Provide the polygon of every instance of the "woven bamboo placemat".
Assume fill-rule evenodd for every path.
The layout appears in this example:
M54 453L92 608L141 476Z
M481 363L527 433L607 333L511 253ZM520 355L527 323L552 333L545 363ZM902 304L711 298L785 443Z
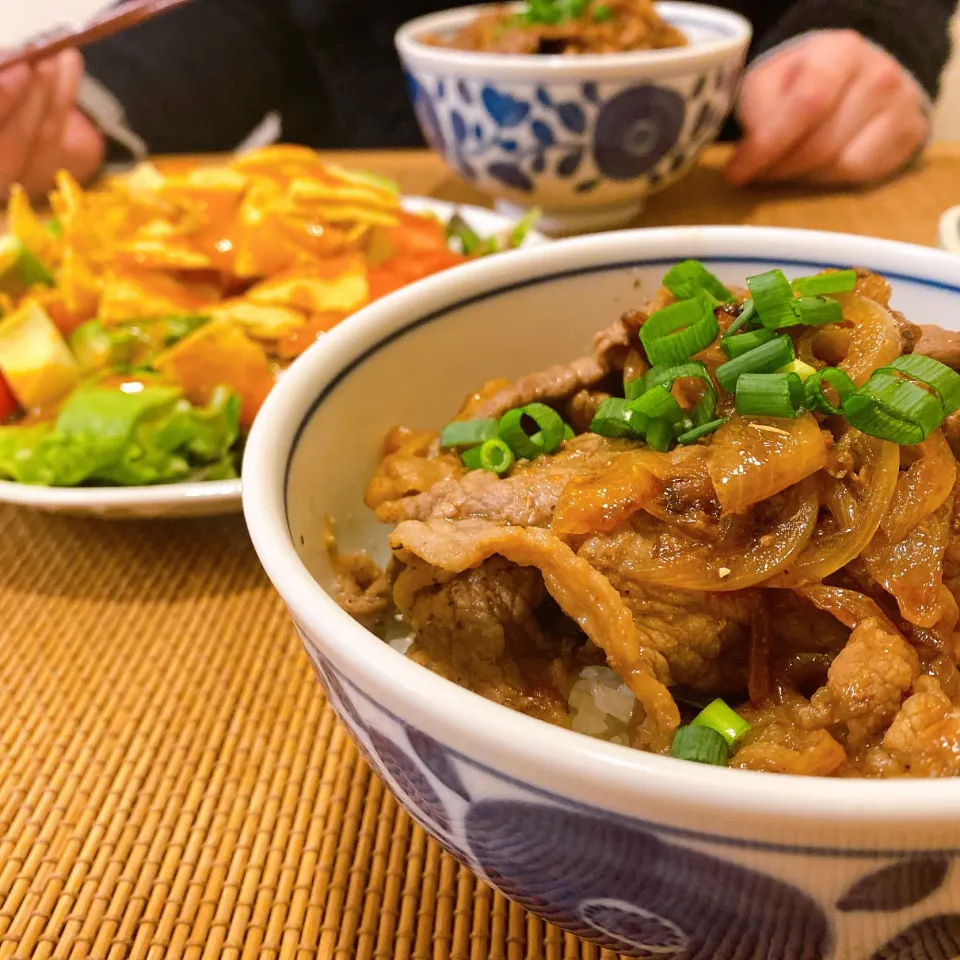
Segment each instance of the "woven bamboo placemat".
M244 958L400 960L613 960L613 956L536 920L480 883L414 826L365 765L333 716L281 605L260 569L240 517L201 521L104 523L48 516L0 507L0 958ZM649 222L757 222L852 230L933 243L939 211L958 199L960 149L938 148L926 169L872 193L814 197L788 192L731 193L719 181L722 152L711 152L682 192L652 202ZM398 176L405 190L473 200L449 180L437 158L410 153L355 156L356 163Z

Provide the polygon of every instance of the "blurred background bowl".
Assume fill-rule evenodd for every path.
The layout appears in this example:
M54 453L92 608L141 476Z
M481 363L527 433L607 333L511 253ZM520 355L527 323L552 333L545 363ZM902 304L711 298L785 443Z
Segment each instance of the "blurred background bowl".
M438 13L411 21L398 31L395 41L405 70L409 93L424 136L455 172L495 199L502 212L515 216L520 209L536 206L545 212L539 228L557 234L618 227L638 217L647 196L679 180L692 168L703 149L715 139L736 95L751 34L749 21L729 11L692 3L663 2L655 5L659 13L688 37L687 47L612 54L568 55L508 55L456 50L422 43L421 37L450 35L490 7L472 7Z

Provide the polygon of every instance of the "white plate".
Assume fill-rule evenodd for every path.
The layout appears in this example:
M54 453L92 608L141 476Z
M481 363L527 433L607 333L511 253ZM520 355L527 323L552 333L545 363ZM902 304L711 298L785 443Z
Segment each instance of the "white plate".
M239 479L230 480L168 484L138 487L88 487L66 488L36 486L0 480L0 503L16 504L44 511L112 519L137 518L175 518L218 515L241 512L241 483ZM445 219L458 210L477 233L484 237L502 232L513 226L511 221L492 211L474 206L453 204L425 197L404 197L403 208L414 213L432 212ZM524 246L535 246L548 242L540 233L532 232L527 236Z

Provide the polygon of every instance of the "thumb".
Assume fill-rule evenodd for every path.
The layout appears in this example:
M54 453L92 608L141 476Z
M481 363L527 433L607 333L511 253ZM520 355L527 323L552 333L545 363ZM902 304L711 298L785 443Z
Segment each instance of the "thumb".
M27 64L19 64L0 72L0 125L4 122L21 104L26 97L33 78L33 71Z

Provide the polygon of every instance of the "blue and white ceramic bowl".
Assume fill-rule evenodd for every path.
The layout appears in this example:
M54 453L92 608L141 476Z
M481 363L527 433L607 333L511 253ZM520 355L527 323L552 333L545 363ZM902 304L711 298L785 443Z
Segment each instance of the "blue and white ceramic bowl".
M410 95L425 137L455 171L515 213L518 207L539 206L545 213L541 226L548 232L574 232L622 225L638 215L647 195L673 183L689 171L704 148L714 140L734 101L751 35L750 23L735 13L693 3L665 2L656 4L659 13L685 33L691 43L683 48L600 55L506 55L459 51L425 44L418 39L427 35L445 35L470 22L484 7L462 8L416 19L398 30L396 42L406 73Z
M365 547L384 560L388 532L363 505L363 491L377 461L381 437L394 424L439 428L472 387L496 376L513 376L579 355L589 348L593 332L653 292L666 266L686 257L699 258L729 283L777 265L793 276L853 263L877 269L894 281L894 305L912 319L960 326L960 261L946 253L892 242L813 232L735 226L626 231L570 240L456 268L376 302L331 332L290 368L261 411L248 444L243 475L244 511L261 561L289 608L331 702L371 764L417 821L483 879L548 920L631 957L682 960L945 960L960 955L960 781L833 781L728 770L649 755L545 724L459 688L399 654L340 610L324 545L324 518L332 516L343 548Z

